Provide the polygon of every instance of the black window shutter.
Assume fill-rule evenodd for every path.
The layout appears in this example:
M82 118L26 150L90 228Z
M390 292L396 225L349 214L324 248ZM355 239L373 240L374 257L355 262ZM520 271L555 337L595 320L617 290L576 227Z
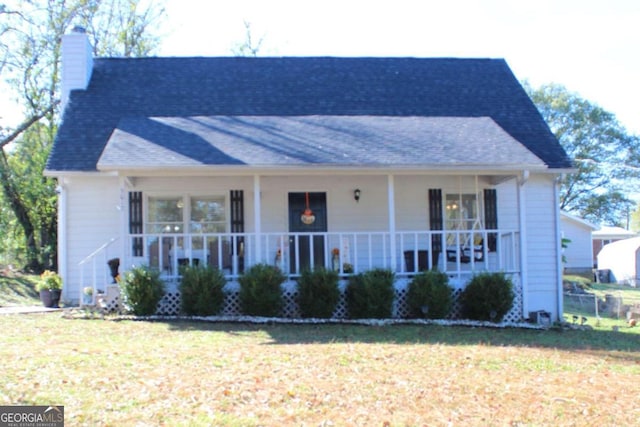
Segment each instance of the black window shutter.
M231 231L233 233L244 233L244 203L243 190L230 190L230 199L231 207L230 205L231 219L230 218Z
M129 192L129 230L130 234L143 234L143 213L142 192ZM132 240L132 250L133 256L138 257L143 256L143 237L134 237Z
M443 230L444 220L443 222L442 195L442 189L429 189L429 214L430 230L435 231ZM432 249L436 255L442 251L442 234L437 234L432 236Z
M244 194L243 190L230 190L230 213L231 217L230 219L231 233L244 233L245 228L244 219ZM244 236L239 236L232 240L232 246L237 241L237 247L233 247L232 250L234 254L238 255L238 267L240 272L244 271Z
M485 227L487 229L498 229L497 200L497 193L495 189L484 189L484 205ZM494 252L496 251L497 243L497 233L489 233L487 243L489 251Z

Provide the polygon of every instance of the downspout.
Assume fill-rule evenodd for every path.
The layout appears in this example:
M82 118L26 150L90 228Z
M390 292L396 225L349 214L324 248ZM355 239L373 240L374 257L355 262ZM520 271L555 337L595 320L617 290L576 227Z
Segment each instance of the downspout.
M563 317L563 276L562 253L561 228L559 198L560 184L564 176L560 175L554 179L554 198L555 208L554 212L555 218L556 240L556 251L557 255L556 259L557 267L557 281L556 285L557 293L557 310L558 316L557 320L560 321Z
M395 192L394 175L389 174L387 178L388 184L388 203L389 223L390 245L390 264L391 269L395 271L397 267L396 262L396 243L395 236L396 230L395 207Z
M57 244L58 258L58 272L66 286L63 286L63 300L69 300L68 295L70 290L68 272L67 234L67 191L64 178L58 178L59 185L56 188L56 192L58 196L58 219L57 230L58 240Z
M522 315L524 319L528 318L528 271L527 246L526 208L525 210L526 200L525 186L530 176L529 170L524 170L521 176L519 176L517 181L518 187L519 226L520 230L520 268L522 296Z
M254 178L254 230L256 238L255 251L256 263L262 262L261 233L261 197L260 176L256 174Z

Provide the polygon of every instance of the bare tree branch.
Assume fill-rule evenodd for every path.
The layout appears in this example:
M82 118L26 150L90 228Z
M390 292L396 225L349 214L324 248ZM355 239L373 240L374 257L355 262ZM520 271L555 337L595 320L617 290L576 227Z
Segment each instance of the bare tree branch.
M53 112L55 108L59 103L59 101L57 101L46 109L31 117L21 123L15 130L5 137L0 140L0 148L3 148L14 140L33 125L43 118L47 115Z

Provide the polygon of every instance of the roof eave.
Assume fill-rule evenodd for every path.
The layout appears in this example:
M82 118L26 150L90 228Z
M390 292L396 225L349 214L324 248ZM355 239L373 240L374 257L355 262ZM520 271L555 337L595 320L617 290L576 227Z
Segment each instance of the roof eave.
M210 165L184 166L142 166L120 165L99 165L99 171L115 173L126 175L138 174L159 176L180 174L184 175L221 174L228 174L232 175L261 173L270 174L276 173L281 174L285 173L298 175L334 172L341 173L388 173L411 174L448 174L452 173L469 174L501 174L508 175L526 170L537 173L562 173L539 164L525 165L499 164L486 164L444 165L440 164L422 165L343 165L321 164L306 164L302 165Z

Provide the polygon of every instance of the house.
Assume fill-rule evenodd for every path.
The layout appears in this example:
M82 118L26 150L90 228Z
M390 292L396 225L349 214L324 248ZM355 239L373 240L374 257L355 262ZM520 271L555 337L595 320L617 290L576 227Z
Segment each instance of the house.
M605 245L599 253L597 257L598 272L600 280L604 282L610 282L637 287L640 282L640 237L630 238L616 241Z
M597 264L597 257L600 252L607 244L622 240L623 240L638 236L634 232L621 227L613 226L600 226L598 230L592 232L594 264ZM599 265L598 268L602 268Z
M592 242L592 233L598 229L598 226L567 212L561 211L561 236L565 244L563 250L564 271L568 274L583 274L592 277L593 273L594 263L593 247Z
M80 28L63 38L63 117L45 172L59 182L59 269L66 282L63 298L77 302L83 285L101 288L110 277L106 266L108 259L119 258L121 272L135 265L148 264L161 270L174 305L180 264L204 263L224 269L232 287L245 268L257 263L276 264L294 281L302 269L319 265L337 269L343 277L375 267L389 268L396 272L399 299L410 277L422 268L436 268L447 273L457 295L476 271L503 271L513 279L518 297L507 320L527 319L529 311L546 310L557 318L562 310L560 222L557 179L573 165L503 59L460 59L295 57L283 58L92 58L86 36Z

